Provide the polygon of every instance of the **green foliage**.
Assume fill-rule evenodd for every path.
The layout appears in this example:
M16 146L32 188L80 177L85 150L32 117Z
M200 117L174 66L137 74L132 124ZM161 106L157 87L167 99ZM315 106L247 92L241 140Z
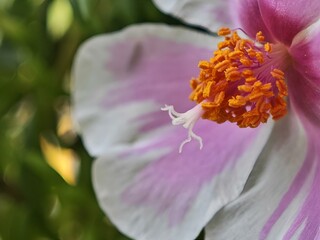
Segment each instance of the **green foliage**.
M73 57L78 46L86 39L97 34L112 32L134 23L149 22L162 22L177 24L176 20L160 13L149 0L0 0L0 9L0 146L0 240L31 240L60 239L66 240L89 239L123 240L128 239L116 230L103 214L97 204L91 184L91 166L92 160L87 154L79 138L71 134L58 134L57 130L62 110L70 104L69 95L70 74ZM80 166L76 184L69 184L46 161L44 144L42 139L74 152L80 160Z

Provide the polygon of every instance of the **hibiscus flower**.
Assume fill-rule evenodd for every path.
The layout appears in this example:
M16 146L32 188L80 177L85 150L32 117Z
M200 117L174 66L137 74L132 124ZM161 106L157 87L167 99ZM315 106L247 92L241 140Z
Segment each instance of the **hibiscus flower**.
M74 114L87 149L96 159L93 166L93 185L100 205L111 221L125 234L137 240L193 240L204 227L207 240L295 239L309 240L320 238L320 192L317 187L320 180L319 144L320 94L319 82L320 78L320 46L320 1L316 0L203 0L199 1L155 0L156 5L165 12L174 15L191 24L200 25L213 32L224 26L219 32L220 37L216 37L183 28L156 24L133 25L119 32L95 37L83 44L76 57L74 67Z

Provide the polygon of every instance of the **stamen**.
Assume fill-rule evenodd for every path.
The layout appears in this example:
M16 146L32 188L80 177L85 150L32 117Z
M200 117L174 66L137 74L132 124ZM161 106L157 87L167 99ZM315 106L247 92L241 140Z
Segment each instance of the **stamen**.
M287 87L283 71L273 67L272 56L272 47L270 43L266 42L262 32L257 32L255 41L248 39L241 38L236 31L232 31L227 28L221 28L217 35L224 36L224 40L218 44L218 50L214 52L213 57L207 61L203 60L199 62L200 73L198 78L192 80L191 86L196 86L190 95L190 99L202 105L204 111L202 118L221 123L227 121L236 123L240 127L258 127L261 123L265 123L270 116L277 120L286 114L286 102L284 99L288 94Z
M217 44L218 49L214 52L212 57L208 60L199 61L198 65L200 72L198 77L191 79L190 84L192 91L189 98L198 104L195 107L184 113L179 113L174 110L173 106L166 106L160 110L167 111L172 120L172 125L181 125L188 129L188 137L180 145L179 152L181 152L184 145L193 139L197 140L202 148L202 139L193 132L192 130L196 122L199 118L207 119L218 123L222 123L228 121L236 124L242 128L248 127L255 128L264 123L271 117L275 120L282 118L287 112L287 104L285 99L288 94L288 89L285 79L285 75L283 71L278 68L282 63L286 51L280 51L279 45L273 45L265 41L265 37L261 31L256 34L255 40L248 39L240 37L237 32L228 28L221 28L218 33L219 36L223 36L224 40Z
M220 28L218 32L218 35L221 36L225 36L230 34L231 32L229 28Z
M175 125L181 125L185 128L188 129L188 136L180 145L179 149L179 153L181 153L185 144L191 142L192 139L198 140L200 147L201 150L203 146L202 138L193 132L193 128L198 119L202 116L203 112L204 112L200 104L198 105L184 113L177 113L172 105L164 105L166 106L161 108L162 111L168 111L169 116L172 120L172 124Z
M258 42L262 42L266 39L265 38L260 30L256 35L256 39Z
M267 52L271 52L272 50L271 44L269 43L265 43L264 46L264 50Z

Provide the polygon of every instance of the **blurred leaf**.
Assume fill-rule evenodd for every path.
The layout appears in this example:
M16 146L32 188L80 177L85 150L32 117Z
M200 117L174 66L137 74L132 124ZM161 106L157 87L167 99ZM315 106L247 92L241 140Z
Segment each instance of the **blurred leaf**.
M3 0L1 1L0 2L0 9L7 9L8 8L13 4L14 0Z
M14 41L18 42L22 42L26 39L28 38L28 34L26 30L25 25L16 18L9 15L2 11L0 11L0 29L3 35L4 35L10 38Z
M89 20L90 16L90 1L88 0L77 0L79 1L75 1L75 2L78 6L82 16L84 19Z
M156 9L151 0L0 0L0 135L0 240L45 240L49 239L74 240L129 240L116 229L101 210L96 200L91 180L91 169L93 160L85 150L80 139L75 137L70 121L69 94L69 86L72 73L72 63L76 50L83 41L97 34L104 34L119 30L131 24L146 22L164 22L170 24L181 24L170 17L166 16ZM81 167L76 173L74 153L78 156ZM46 136L53 136L54 142Z

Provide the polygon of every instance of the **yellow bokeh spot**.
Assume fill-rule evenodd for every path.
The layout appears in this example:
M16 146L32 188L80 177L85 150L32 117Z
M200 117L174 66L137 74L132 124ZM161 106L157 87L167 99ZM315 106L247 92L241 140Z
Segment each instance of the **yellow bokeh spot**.
M73 18L73 13L72 8L69 1L67 0L56 0L51 3L51 4L48 10L47 21L47 28L49 32L52 36L53 38L58 39L62 37L66 32L69 28L72 22Z
M40 143L42 151L45 157L47 162L68 184L74 185L76 184L77 174L79 166L79 162L77 157L74 151L70 149L64 148L62 148L51 143L47 141L44 137L40 137Z

